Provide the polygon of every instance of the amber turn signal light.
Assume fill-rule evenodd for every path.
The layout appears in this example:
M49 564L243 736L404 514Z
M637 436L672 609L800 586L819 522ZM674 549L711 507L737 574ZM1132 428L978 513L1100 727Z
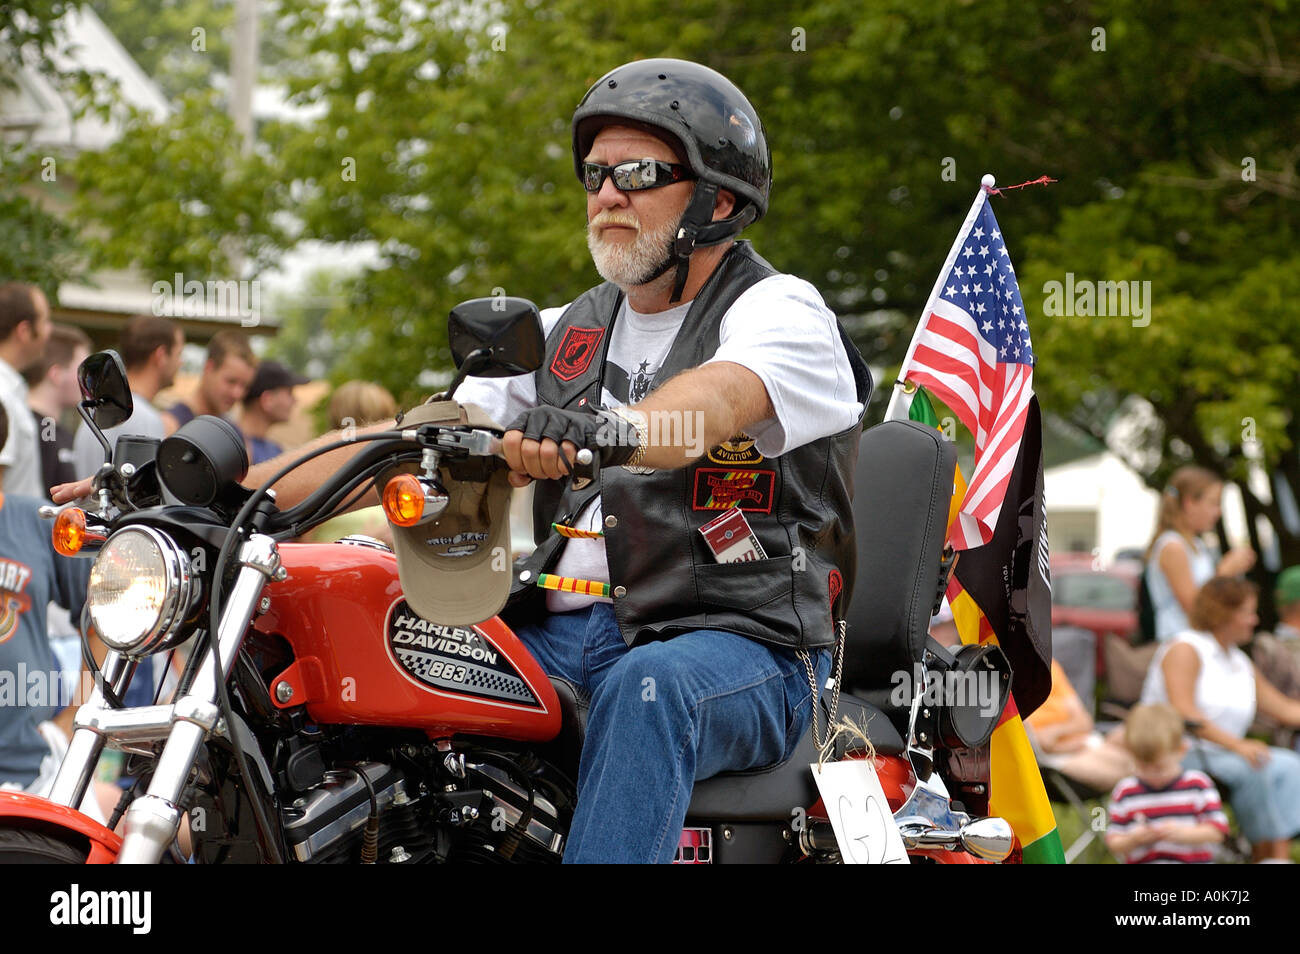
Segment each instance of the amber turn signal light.
M389 480L385 487L382 497L382 507L388 520L397 526L409 527L417 525L423 515L425 502L425 491L419 480L415 476L408 474L400 474Z
M61 556L72 557L79 553L86 539L86 514L81 508L68 508L59 513L53 525L52 538L54 548Z

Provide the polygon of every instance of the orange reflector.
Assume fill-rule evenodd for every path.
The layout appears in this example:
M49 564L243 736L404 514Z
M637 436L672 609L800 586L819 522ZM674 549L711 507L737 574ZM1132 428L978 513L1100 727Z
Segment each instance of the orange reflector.
M386 484L382 497L382 507L389 521L398 526L407 527L416 525L423 514L425 499L424 488L415 476L408 474L402 474L393 478Z
M81 549L85 541L86 533L86 516L84 511L78 508L69 508L60 512L55 521L52 532L53 546L58 554L69 557L75 556Z

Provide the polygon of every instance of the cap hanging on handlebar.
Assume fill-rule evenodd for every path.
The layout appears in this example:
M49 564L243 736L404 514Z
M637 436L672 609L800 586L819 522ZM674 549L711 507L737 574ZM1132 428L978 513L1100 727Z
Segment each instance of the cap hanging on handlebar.
M510 549L509 509L511 493L507 468L502 464L475 476L486 480L465 479L464 473L453 478L446 463L438 467L438 477L449 498L446 507L434 520L405 527L390 523L404 596L413 610L428 621L462 627L492 618L504 606L510 590L512 565ZM434 422L500 429L480 408L451 401L438 401L419 406L405 413L399 426L406 428ZM394 477L402 473L419 474L416 464L402 464L382 473L377 483L381 490Z

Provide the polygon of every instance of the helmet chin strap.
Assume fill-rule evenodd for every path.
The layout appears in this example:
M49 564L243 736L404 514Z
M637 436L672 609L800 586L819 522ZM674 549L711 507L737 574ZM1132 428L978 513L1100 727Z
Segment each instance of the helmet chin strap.
M756 209L749 203L739 212L725 219L714 221L712 217L719 186L712 182L698 181L691 199L681 218L675 240L665 260L646 281L654 280L676 264L677 269L670 304L680 301L689 273L689 259L697 248L716 245L736 235L756 219Z
M676 238L662 262L641 284L646 284L658 278L676 265L677 269L670 304L679 302L689 274L689 260L695 249L719 244L738 234L757 218L757 209L749 202L742 210L727 218L713 221L712 212L719 188L716 184L702 181L697 183L690 202L680 219Z

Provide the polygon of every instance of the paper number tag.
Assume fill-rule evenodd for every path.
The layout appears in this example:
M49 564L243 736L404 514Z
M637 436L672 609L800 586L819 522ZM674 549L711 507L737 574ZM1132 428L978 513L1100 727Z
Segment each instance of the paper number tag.
M827 763L819 770L816 763L809 765L830 819L844 864L906 864L910 862L871 759L859 759Z

